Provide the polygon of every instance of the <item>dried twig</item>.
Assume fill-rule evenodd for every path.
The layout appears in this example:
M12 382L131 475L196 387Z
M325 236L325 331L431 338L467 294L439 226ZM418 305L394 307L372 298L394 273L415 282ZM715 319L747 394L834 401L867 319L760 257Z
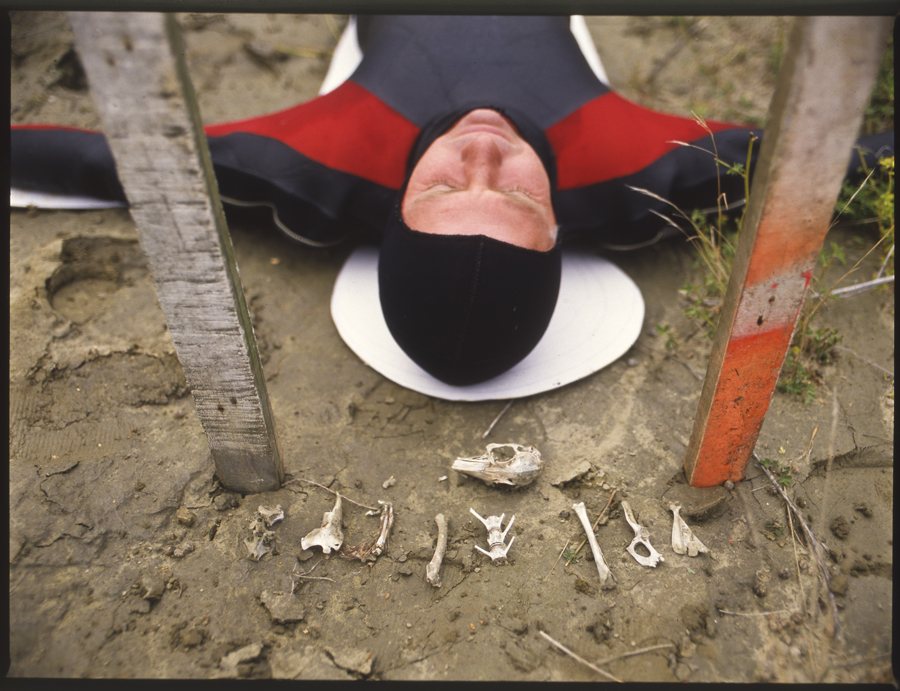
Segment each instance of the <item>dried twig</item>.
M724 610L717 610L722 614L738 616L766 616L776 614L791 614L794 612L791 610L780 610L765 612L757 612L749 613L739 612L735 612Z
M791 499L787 495L783 488L778 482L773 473L761 463L758 455L754 451L753 455L759 465L790 508L798 518L815 555L819 569L824 578L834 621L834 635L837 640L842 640L840 625L835 599L830 587L830 574L822 552L822 548L802 514Z
M571 541L567 540L556 561L548 574L544 577L544 581L549 577L556 566L561 559L565 551Z
M319 487L337 496L337 492L317 482L301 478L297 478L286 482L285 482L283 486L287 486L294 483L303 482ZM369 506L353 501L344 495L340 495L343 499L361 508L380 513L381 509Z
M792 546L795 559L795 563L797 570L798 582L801 594L801 601L804 611L806 611L806 599L805 592L802 581L802 577L799 564L799 558L797 553L796 540L797 542L792 517L793 515L791 511L787 511L791 533L792 541Z
M850 297L878 286L889 283L894 282L894 275L882 277L854 285L832 290L827 293L814 293L810 296L814 298L833 297Z
M582 664L612 681L621 682L618 678L594 665L576 654L551 637L543 631L539 630L541 636L555 647Z
M892 245L883 262L875 278L881 278L885 270L887 264L894 252L895 246L896 245Z
M295 589L296 583L295 577L298 578L313 580L326 580L335 583L334 579L327 577L320 577L308 575L322 562L320 560L307 571L301 571L297 573L292 570L291 575L291 588L290 595L293 595ZM295 564L295 568L299 568L299 564Z
M648 652L677 647L671 643L667 643L629 651L613 656L598 661L597 665L605 665L617 660L635 656L648 653Z
M893 379L894 377L894 373L886 369L867 359L849 348L840 345L836 345L835 348L836 349L848 352L864 362L872 366L881 371L889 376Z
M499 421L502 416L507 412L513 403L515 399L511 399L496 417L482 436L483 439L486 439Z
M433 586L437 588L441 588L440 569L445 553L447 541L447 522L443 514L439 513L434 517L438 527L438 534L436 546L433 558L426 568L426 580Z

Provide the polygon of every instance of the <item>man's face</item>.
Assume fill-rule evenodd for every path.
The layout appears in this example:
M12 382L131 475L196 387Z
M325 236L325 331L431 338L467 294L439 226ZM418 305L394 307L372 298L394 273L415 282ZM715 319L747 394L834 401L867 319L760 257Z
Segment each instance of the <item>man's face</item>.
M509 121L493 110L479 109L467 114L429 147L412 172L402 203L402 216L410 227L421 232L452 235L465 234L480 234L523 247L544 251L551 249L555 242L555 215L552 207L549 178L537 154L521 137Z

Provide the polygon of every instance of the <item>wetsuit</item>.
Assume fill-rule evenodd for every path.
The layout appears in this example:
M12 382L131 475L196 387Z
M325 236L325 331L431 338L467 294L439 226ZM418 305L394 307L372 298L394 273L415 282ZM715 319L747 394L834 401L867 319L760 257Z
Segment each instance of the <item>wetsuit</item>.
M751 134L762 135L759 129L708 120L705 128L691 118L658 113L635 104L612 92L592 71L570 31L568 17L486 17L374 16L358 18L358 38L364 57L352 76L333 91L281 112L205 128L221 194L224 200L273 206L278 225L291 236L316 244L332 244L355 232L378 239L406 173L407 161L421 130L438 116L472 103L490 104L524 113L543 132L555 158L557 177L554 205L561 238L584 233L609 246L635 247L654 240L666 223L652 212L669 212L666 204L631 189L643 188L686 209L715 207L718 191L724 191L730 203L743 196L742 180L715 165L712 137L719 158L726 163L745 163ZM124 199L105 138L99 133L27 125L12 127L11 186L46 191ZM893 143L893 132L863 143L874 147Z

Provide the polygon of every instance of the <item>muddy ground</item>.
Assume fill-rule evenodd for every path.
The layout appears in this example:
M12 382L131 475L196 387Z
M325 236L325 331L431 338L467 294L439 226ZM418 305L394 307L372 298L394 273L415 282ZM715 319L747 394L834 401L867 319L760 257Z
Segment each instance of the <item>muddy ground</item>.
M892 643L893 377L893 291L875 291L832 303L820 313L818 325L840 328L847 351L822 371L816 402L776 394L757 451L794 468L790 491L824 544L840 621L839 639L806 541L793 542L784 503L755 465L733 489L690 490L680 472L710 347L685 317L678 289L697 274L690 249L680 240L612 257L640 286L648 306L644 332L627 356L595 375L559 390L515 402L486 441L535 443L548 463L541 478L523 491L499 491L449 470L454 458L483 453L485 431L506 402L448 403L402 389L363 365L339 338L328 314L332 283L350 247L315 251L290 243L257 218L231 217L233 240L263 359L289 484L276 492L241 498L218 487L203 435L127 212L10 212L10 677L251 677L351 679L596 680L602 677L549 645L540 630L623 681L890 681ZM764 122L788 19L595 18L588 21L613 85L634 100L668 111ZM344 17L182 15L188 58L205 121L213 122L267 112L315 95ZM48 13L12 14L12 121L96 126L99 122L75 67L65 16ZM319 482L362 504L391 501L397 517L386 554L369 564L301 549L300 541L333 505L333 495L301 480ZM618 587L602 591L587 547L569 565L557 558L584 536L571 505L582 500L596 518L615 489L612 513L597 535ZM508 565L496 566L473 549L486 535L468 510L516 517ZM665 560L657 569L642 568L624 551L633 536L618 506L627 497ZM252 562L244 545L260 505L284 508L273 552ZM672 552L671 501L679 502L710 554L692 558ZM439 590L424 581L436 538L436 513L449 518L449 543ZM344 532L349 546L374 538L379 522L345 501ZM834 231L852 263L872 239L864 226ZM675 357L667 357L654 325L672 324L680 342ZM282 57L266 49L247 50L252 40L274 43ZM850 281L872 277L870 261Z

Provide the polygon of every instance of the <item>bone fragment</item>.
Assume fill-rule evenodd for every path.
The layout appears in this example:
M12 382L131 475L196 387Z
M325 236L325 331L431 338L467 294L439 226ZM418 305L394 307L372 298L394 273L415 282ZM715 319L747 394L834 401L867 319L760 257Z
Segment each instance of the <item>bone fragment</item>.
M273 509L270 509L261 505L258 508L258 512L263 518L267 527L271 527L275 523L284 519L284 513L280 504Z
M641 565L654 568L661 562L665 561L663 556L659 554L655 548L649 543L649 531L635 520L634 515L629 503L623 500L621 504L626 520L635 532L635 537L626 549L634 558ZM642 556L636 552L635 547L638 544L642 544L649 550L649 556Z
M447 522L443 514L439 513L434 517L438 527L438 534L436 546L433 558L426 568L426 579L433 587L440 588L442 584L439 572L446 549L447 539Z
M505 544L505 538L513 524L516 516L512 516L505 530L501 531L503 521L505 513L499 516L489 516L485 519L470 507L470 512L479 519L488 531L488 535L487 540L490 548L490 552L475 544L475 548L491 558L492 561L501 560L505 560L508 552L516 536L513 536L508 544Z
M601 583L601 587L607 586L607 581L611 581L609 587L614 587L615 580L605 562L593 531L584 503L573 504L573 508L582 524L586 533L597 567Z
M379 502L382 506L380 532L375 544L372 549L371 554L375 557L380 556L383 552L387 542L394 520L394 513L391 503L387 502L383 502L379 500Z
M708 553L709 549L694 535L691 529L681 517L679 513L683 507L672 504L668 508L673 512L674 518L672 533L672 547L675 552L682 555L687 554L691 557L695 557L700 553Z
M333 511L324 513L321 527L314 530L301 539L302 549L306 550L314 546L320 546L324 554L328 554L333 550L338 550L343 542L342 525L342 512L341 497L338 493Z

